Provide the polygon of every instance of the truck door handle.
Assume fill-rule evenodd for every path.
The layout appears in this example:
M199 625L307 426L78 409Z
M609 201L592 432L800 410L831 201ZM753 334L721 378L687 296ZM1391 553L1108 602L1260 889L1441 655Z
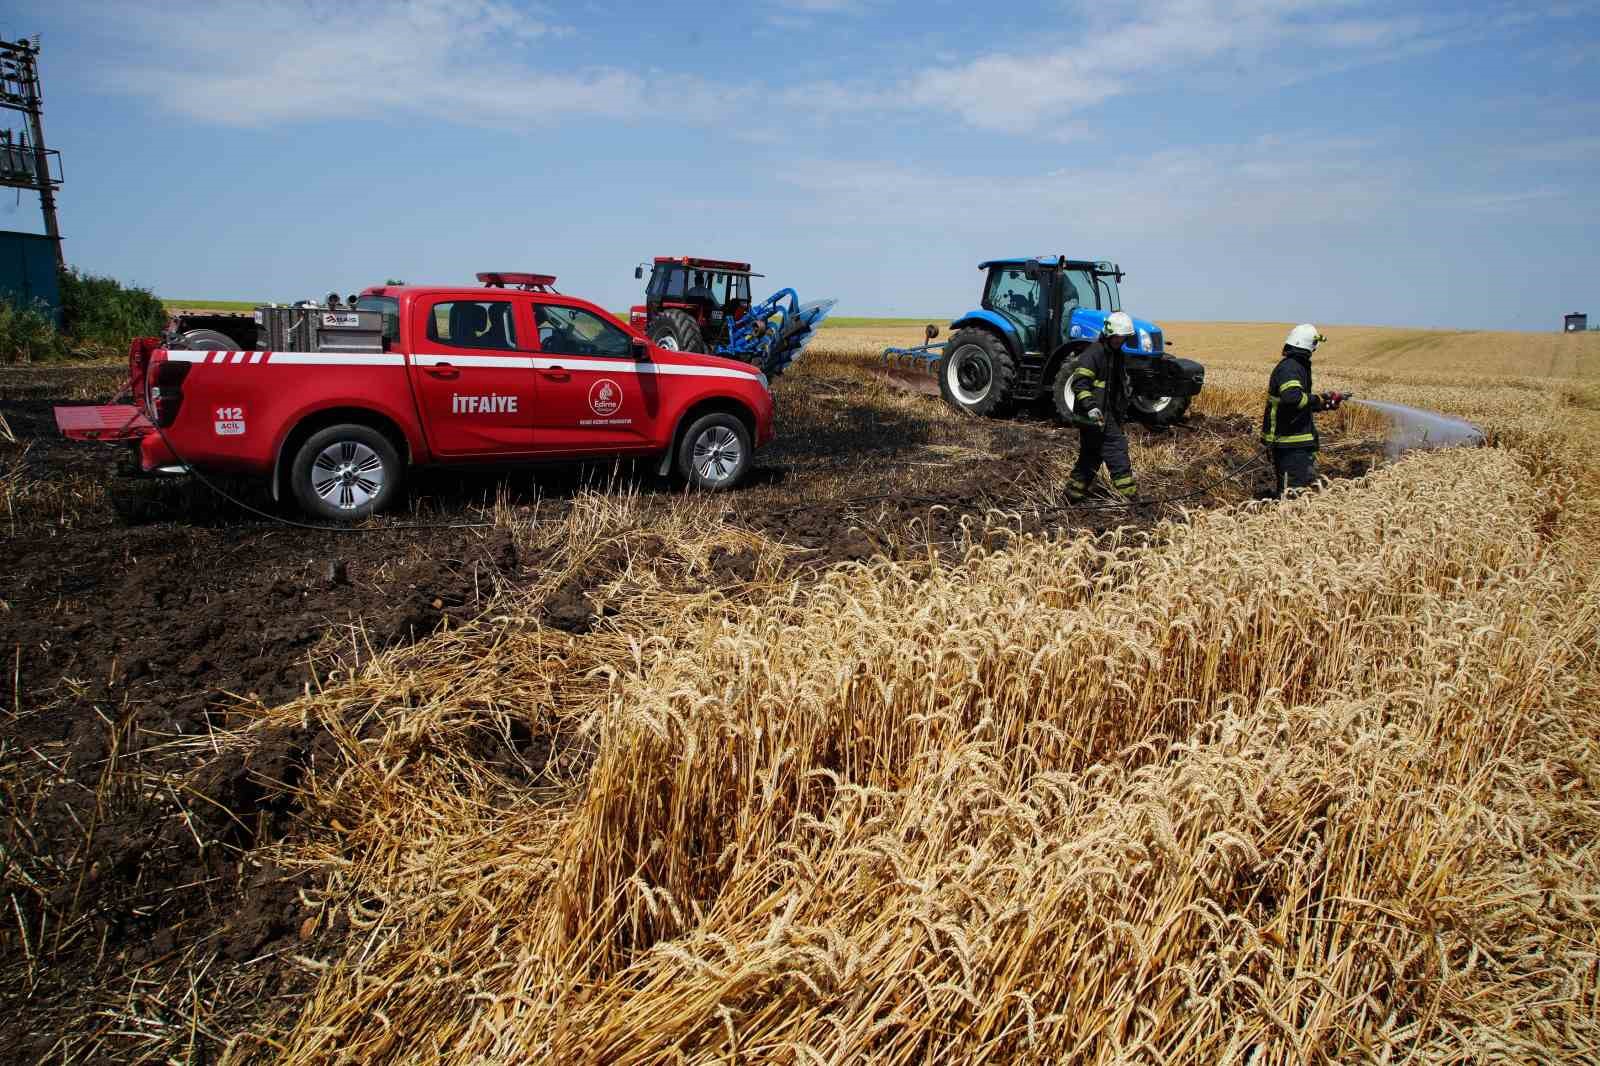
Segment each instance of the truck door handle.
M544 374L548 379L556 381L565 381L570 380L570 374L563 366L556 365L545 368Z
M425 369L430 376L447 380L458 378L460 371L447 362L440 362L431 367Z

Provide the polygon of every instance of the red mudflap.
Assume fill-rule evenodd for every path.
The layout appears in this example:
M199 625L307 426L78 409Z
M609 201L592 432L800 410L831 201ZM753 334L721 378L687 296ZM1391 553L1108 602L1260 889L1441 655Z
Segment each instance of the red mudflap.
M72 439L108 441L137 439L152 431L153 427L140 409L131 405L101 405L97 406L58 406L53 409L58 427L65 436Z

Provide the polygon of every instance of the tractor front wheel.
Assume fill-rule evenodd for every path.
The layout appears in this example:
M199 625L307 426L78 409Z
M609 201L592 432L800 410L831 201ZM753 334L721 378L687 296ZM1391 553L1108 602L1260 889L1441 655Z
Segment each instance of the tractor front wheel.
M1175 424L1181 420L1189 407L1193 397L1185 396L1155 396L1137 393L1131 397L1129 406L1134 417L1150 426L1163 427Z
M702 331L693 317L678 309L667 309L660 312L650 326L648 332L651 342L664 350L708 353Z
M937 367L941 394L946 402L955 408L980 416L998 416L1009 412L1013 402L1016 373L1015 361L1002 339L990 331L979 328L968 328L959 331L948 341Z
M1076 356L1069 356L1059 363L1050 385L1050 395L1053 407L1060 420L1070 425L1078 424L1076 412L1076 397L1072 388L1072 377L1078 365Z

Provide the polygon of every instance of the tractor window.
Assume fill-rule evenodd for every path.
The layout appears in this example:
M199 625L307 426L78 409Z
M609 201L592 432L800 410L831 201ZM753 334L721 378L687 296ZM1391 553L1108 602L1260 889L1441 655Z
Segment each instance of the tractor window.
M1120 311L1120 292L1115 276L1107 274L1096 274L1095 278L1101 303L1101 308L1110 311Z
M1098 307L1097 293L1090 276L1086 271L1076 270L1065 270L1062 276L1063 321L1076 307Z
M742 301L749 304L750 299L750 278L746 275L735 275L732 279L732 283L730 291L730 299Z
M683 267L661 265L654 269L647 291L647 298L655 299L681 300L687 287L686 280L687 271Z
M991 272L985 303L989 308L1029 325L1036 325L1041 316L1040 281L1028 277L1022 269L998 268Z
M538 328L541 351L552 354L570 354L632 358L631 343L627 334L615 325L586 310L563 306L540 304L535 306L535 318Z
M500 349L514 349L516 345L511 303L504 301L441 301L434 304L428 316L427 336L431 340L457 347Z

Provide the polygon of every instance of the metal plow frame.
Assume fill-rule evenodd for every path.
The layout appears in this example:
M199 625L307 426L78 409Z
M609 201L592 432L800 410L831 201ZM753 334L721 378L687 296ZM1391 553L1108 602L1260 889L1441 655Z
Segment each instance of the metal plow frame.
M936 377L938 361L942 358L944 343L930 344L910 348L886 347L880 357L887 366L893 369L918 372Z
M715 354L748 362L772 377L779 375L797 360L806 347L814 340L818 329L838 301L830 299L801 304L794 290L786 287L755 306L731 325L729 344L716 348Z

